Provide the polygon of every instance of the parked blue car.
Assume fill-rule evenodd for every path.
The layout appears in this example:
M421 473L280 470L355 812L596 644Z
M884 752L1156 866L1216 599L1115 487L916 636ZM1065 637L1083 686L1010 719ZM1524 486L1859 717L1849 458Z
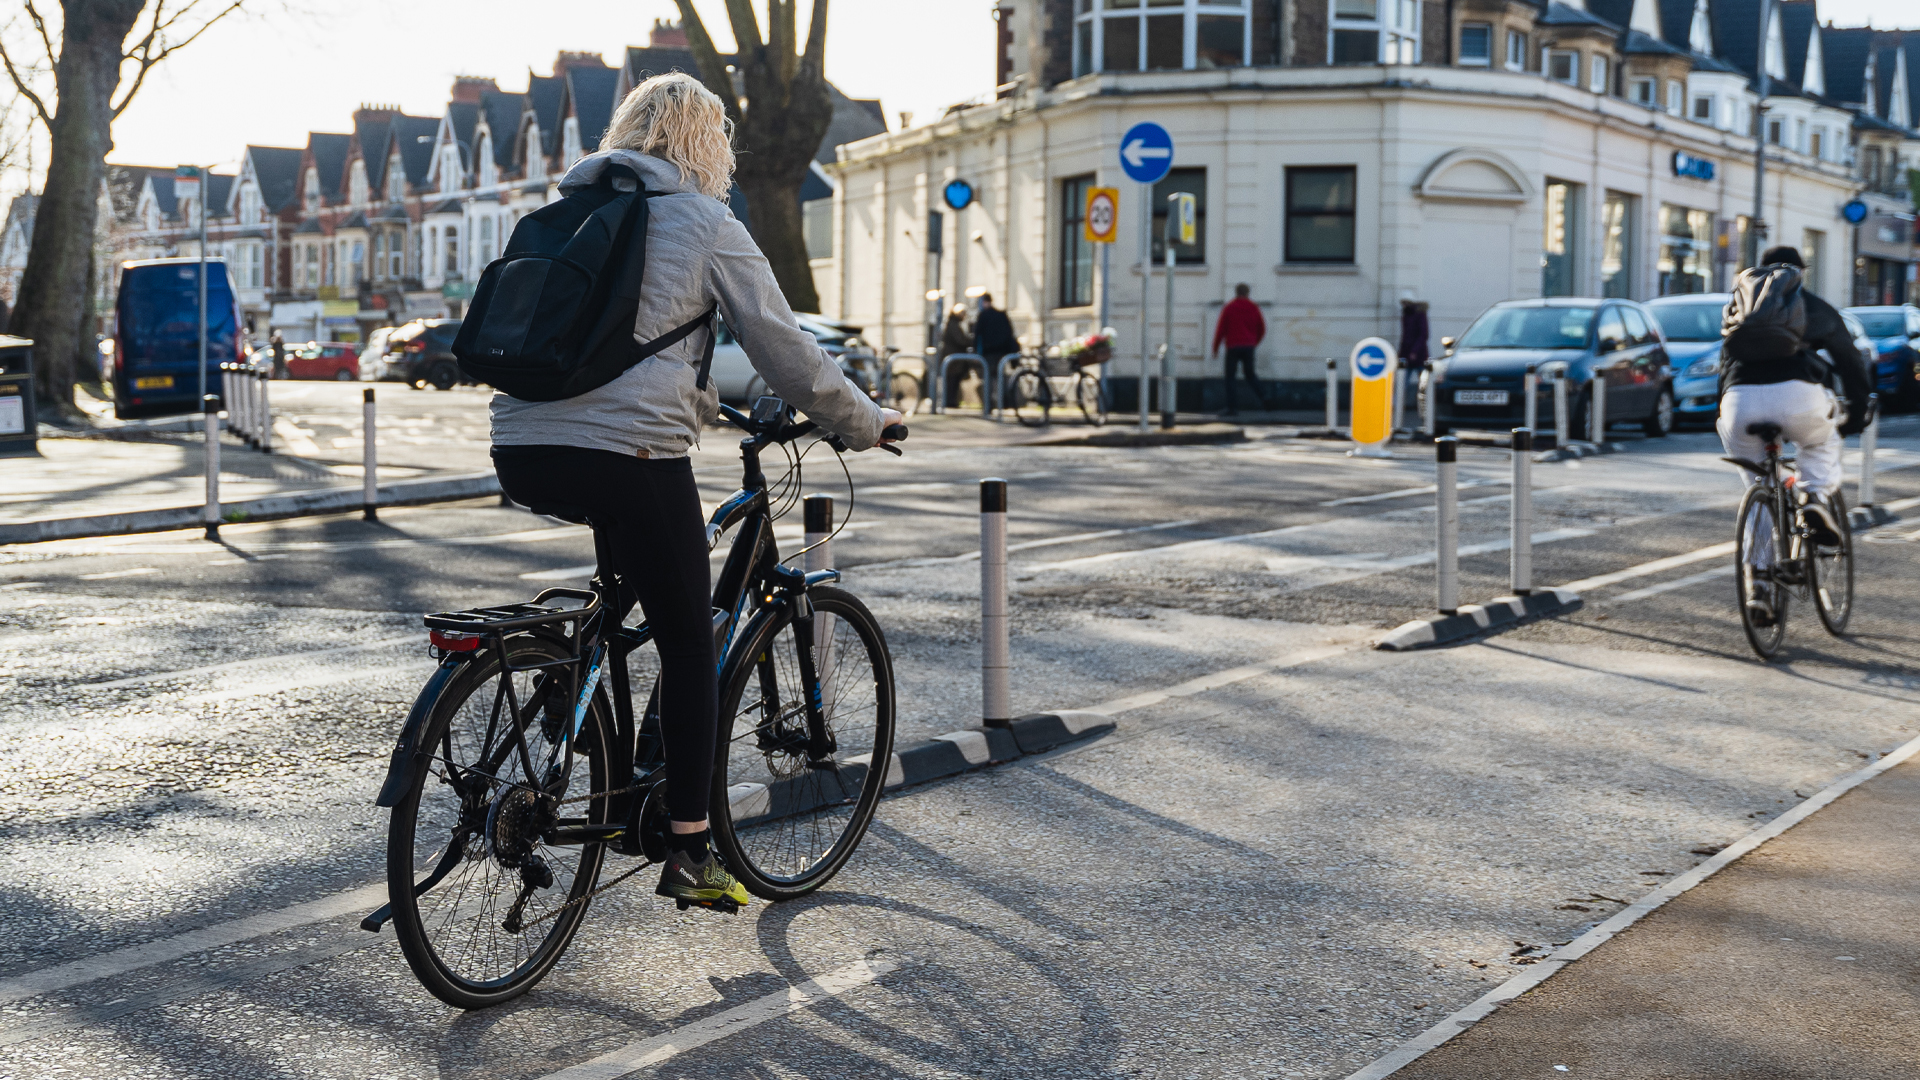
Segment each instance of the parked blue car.
M1720 293L1669 296L1649 301L1645 307L1658 322L1667 343L1667 354L1675 373L1673 385L1676 421L1712 424L1717 420L1719 409L1722 317L1731 295Z
M1859 320L1873 344L1874 352L1870 355L1876 391L1885 406L1904 411L1920 410L1920 309L1912 305L1894 306L1861 306L1844 309Z

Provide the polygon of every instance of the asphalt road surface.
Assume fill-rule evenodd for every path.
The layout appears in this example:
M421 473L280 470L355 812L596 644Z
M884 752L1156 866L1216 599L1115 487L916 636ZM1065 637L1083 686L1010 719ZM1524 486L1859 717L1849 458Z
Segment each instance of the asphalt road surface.
M1430 461L1352 461L1338 444L1262 437L1238 446L1136 450L952 447L848 458L856 495L835 559L881 619L897 660L903 742L978 722L978 478L1010 479L1015 712L1091 706L1163 689L1103 740L891 795L850 866L816 896L728 917L673 911L641 876L601 898L557 971L524 999L477 1014L452 1012L415 985L391 939L355 927L383 898L384 813L371 806L399 723L430 666L418 617L586 580L592 550L585 530L485 502L223 529L218 544L178 533L0 550L1 807L0 1077L546 1077L623 1049L655 1076L1341 1077L1920 727L1914 524L1883 526L1859 544L1859 598L1850 637L1834 640L1798 608L1783 663L1759 665L1740 636L1726 554L1738 485L1711 435L1693 432L1602 458L1534 467L1536 584L1580 583L1586 610L1468 646L1401 656L1369 649L1380 632L1432 606ZM1472 448L1462 452L1463 596L1483 600L1506 589L1507 455ZM1882 430L1880 501L1920 497L1920 423L1896 418ZM729 435L714 432L695 459L704 499L717 503L738 479ZM819 447L793 490L848 496L839 465ZM462 439L480 399L453 392L438 423ZM424 468L484 453L423 439ZM797 547L797 512L779 535Z

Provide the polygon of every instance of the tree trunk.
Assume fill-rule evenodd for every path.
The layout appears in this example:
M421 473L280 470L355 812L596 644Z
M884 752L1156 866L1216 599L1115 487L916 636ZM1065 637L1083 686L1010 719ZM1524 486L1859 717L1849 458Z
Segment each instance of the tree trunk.
M820 307L810 268L799 201L799 183L785 177L737 174L736 179L747 200L750 217L750 232L766 257L790 307L798 312L819 313Z
M89 278L105 156L111 148L112 95L119 82L124 40L144 6L144 0L64 0L64 38L54 71L57 101L49 129L50 159L30 248L11 323L13 334L35 340L36 389L43 417L73 418L73 384L84 350L91 352Z

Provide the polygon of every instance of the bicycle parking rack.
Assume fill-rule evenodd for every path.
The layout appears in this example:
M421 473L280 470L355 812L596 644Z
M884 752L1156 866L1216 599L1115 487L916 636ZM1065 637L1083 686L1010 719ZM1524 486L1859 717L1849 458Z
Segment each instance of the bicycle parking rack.
M997 418L1004 407L1000 376L1008 356L1002 356L989 365L984 357L976 353L954 353L946 357L940 364L938 377L930 395L936 415L944 414L950 404L945 400L948 368L957 361L976 365L982 370L982 414L990 419ZM1020 354L1007 354L1016 357Z

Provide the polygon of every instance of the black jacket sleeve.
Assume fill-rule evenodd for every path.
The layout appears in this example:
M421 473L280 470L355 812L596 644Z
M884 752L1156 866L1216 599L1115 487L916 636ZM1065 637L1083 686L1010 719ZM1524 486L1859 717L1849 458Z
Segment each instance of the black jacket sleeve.
M1831 359L1833 374L1838 377L1852 417L1863 416L1868 397L1872 392L1872 384L1867 372L1866 361L1855 346L1853 338L1836 309L1823 299L1808 292L1805 297L1807 315L1806 346L1809 350L1824 349Z

